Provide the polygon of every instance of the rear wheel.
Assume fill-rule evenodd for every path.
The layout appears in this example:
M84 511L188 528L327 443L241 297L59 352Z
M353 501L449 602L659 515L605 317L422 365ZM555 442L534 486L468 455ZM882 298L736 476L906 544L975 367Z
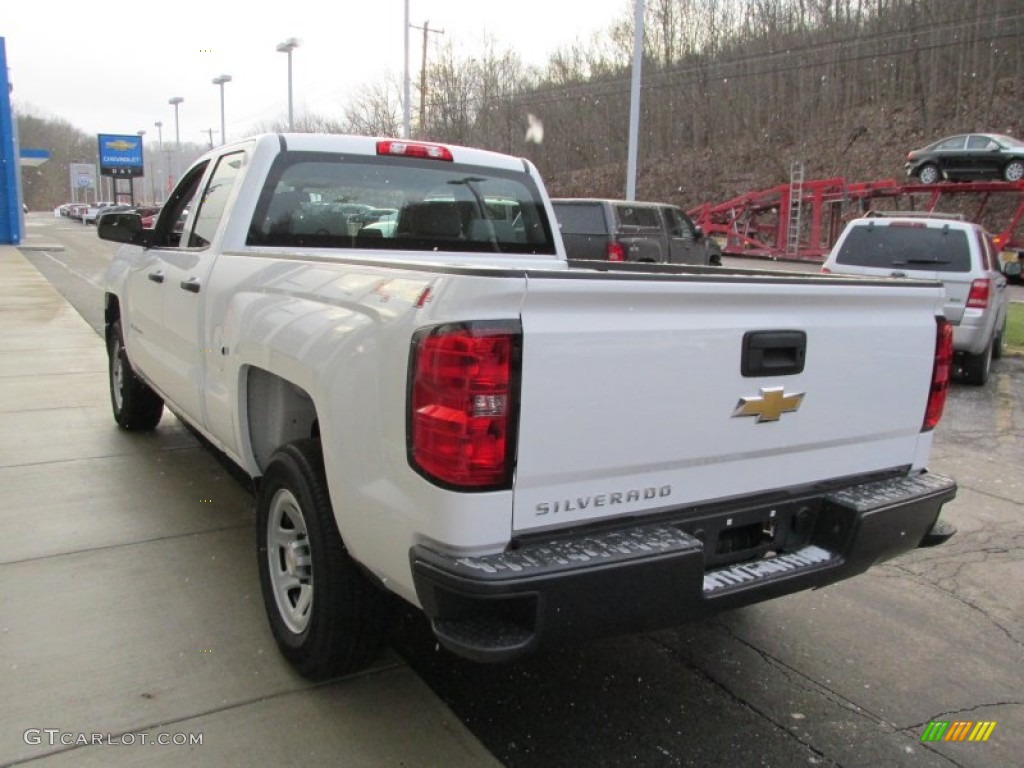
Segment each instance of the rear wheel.
M1006 326L1006 320L1004 319L1002 326L997 330L993 340L992 349L992 355L993 359L998 359L1002 358L1003 354L1004 338Z
M109 386L113 413L116 421L121 428L130 431L151 431L157 426L162 415L163 401L134 371L128 359L124 344L120 321L115 321L108 329L108 360Z
M979 386L984 385L988 380L994 349L994 340L990 340L985 349L979 354L965 354L962 363L963 376L966 383Z
M281 447L271 458L262 481L257 506L257 544L261 585L268 618L279 649L300 674L314 681L361 669L378 655L386 635L390 603L386 595L373 585L349 556L339 534L329 498L319 441L300 440Z
M1003 176L1006 181L1011 182L1017 182L1024 179L1024 160L1012 160L1004 167Z
M931 184L935 183L941 179L941 174L938 168L935 164L929 163L921 167L918 172L918 178L921 184Z

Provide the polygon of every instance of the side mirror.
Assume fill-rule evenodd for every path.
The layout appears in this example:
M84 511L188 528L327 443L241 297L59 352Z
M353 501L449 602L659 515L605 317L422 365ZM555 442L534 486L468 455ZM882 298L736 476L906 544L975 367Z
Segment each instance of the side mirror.
M699 225L694 225L693 231L694 233L694 241L700 241L704 237L704 233L702 229Z
M142 226L142 217L136 213L110 213L102 216L99 220L97 227L98 238L115 242L137 245L148 248L151 244L152 230L145 230Z

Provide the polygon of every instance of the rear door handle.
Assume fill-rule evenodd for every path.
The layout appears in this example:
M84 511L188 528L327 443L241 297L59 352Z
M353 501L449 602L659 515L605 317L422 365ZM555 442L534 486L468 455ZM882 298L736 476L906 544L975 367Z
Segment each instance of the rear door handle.
M148 274L148 279L156 283L163 283L165 278L164 272L158 270Z
M201 284L198 278L194 277L191 277L187 280L185 280L180 283L180 288L193 293L199 293L200 291Z

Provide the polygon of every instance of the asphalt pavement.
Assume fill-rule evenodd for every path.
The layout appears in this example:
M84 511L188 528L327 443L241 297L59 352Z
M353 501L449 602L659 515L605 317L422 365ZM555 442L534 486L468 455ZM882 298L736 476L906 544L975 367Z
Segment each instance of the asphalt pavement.
M947 545L909 554L844 583L775 600L672 630L557 648L511 665L478 666L442 652L412 610L398 623L389 654L367 672L315 686L296 676L278 654L264 618L256 571L251 497L172 416L152 435L130 435L115 428L107 402L105 352L98 334L99 277L114 248L68 222L32 218L23 251L0 245L0 525L0 765L106 765L575 766L988 766L1019 767L1024 749L1024 548L1024 357L999 359L985 388L954 384L933 450L932 470L956 477L961 490L944 514L960 531ZM996 723L986 742L921 741L931 722Z
M295 674L278 654L263 613L256 568L251 498L169 414L154 435L134 435L118 430L110 417L104 345L92 328L14 247L0 246L0 529L0 765L64 766L161 765L223 766L318 765L347 766L487 766L499 763L394 652L362 674L314 686Z

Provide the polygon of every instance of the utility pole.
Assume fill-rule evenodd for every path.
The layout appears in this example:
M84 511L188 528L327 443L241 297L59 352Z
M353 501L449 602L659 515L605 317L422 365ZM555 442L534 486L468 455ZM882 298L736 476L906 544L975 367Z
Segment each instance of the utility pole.
M213 133L216 131L212 128L205 129L200 129L200 132L207 133L208 137L208 149L212 150L214 148L213 141Z
M427 20L422 27L414 25L409 25L415 29L423 30L422 57L420 80L420 96L419 129L421 136L425 135L427 92L427 63L428 37L429 33L440 34L444 34L444 30L433 30L429 28L429 20Z

